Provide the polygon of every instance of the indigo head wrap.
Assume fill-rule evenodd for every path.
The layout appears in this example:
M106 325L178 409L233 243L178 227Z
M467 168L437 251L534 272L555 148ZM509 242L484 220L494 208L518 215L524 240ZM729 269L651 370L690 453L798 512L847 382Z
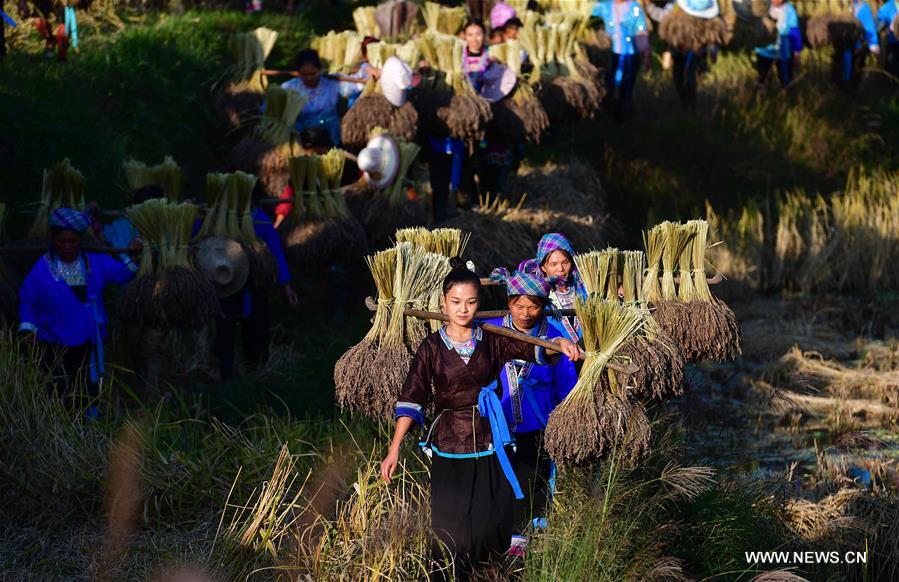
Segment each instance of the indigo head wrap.
M71 208L59 207L50 214L49 221L49 226L52 228L75 231L80 234L84 234L90 226L90 220L86 214Z

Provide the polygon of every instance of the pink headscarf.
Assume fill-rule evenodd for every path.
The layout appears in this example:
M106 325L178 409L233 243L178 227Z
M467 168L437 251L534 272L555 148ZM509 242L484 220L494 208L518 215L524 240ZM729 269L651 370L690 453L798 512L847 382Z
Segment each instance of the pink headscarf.
M510 6L502 2L498 2L493 8L490 13L490 24L492 29L497 29L503 26L512 18L516 17L516 11Z

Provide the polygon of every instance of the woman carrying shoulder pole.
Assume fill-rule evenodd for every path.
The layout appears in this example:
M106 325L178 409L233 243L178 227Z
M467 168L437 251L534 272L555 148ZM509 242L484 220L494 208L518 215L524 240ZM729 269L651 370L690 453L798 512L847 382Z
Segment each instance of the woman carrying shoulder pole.
M525 498L515 503L514 532L509 554L522 557L527 547L528 538L524 534L530 529L544 528L547 505L552 495L555 469L542 444L543 435L550 412L565 398L577 381L578 375L573 363L565 356L550 365L540 365L519 360L505 362L501 376L503 411L511 425L517 443L513 463ZM549 298L550 286L547 281L535 275L518 272L510 275L505 269L495 269L490 279L505 282L507 288L509 315L486 322L538 337L557 338L562 336L562 332L551 324L544 314Z
M452 259L453 269L443 282L444 310L451 320L445 327L427 337L416 352L396 407L396 429L387 454L381 465L383 479L389 482L398 466L400 443L414 425L425 426L424 411L433 402L436 414L421 445L432 460L431 477L431 522L436 537L435 558L441 555L440 546L445 545L454 559L457 579L467 579L476 565L501 556L507 551L513 530L513 500L523 497L508 456L508 447L513 442L498 395L497 380L505 362L511 359L546 364L546 353L530 344L484 331L473 319L479 305L480 279L457 259ZM560 351L571 359L579 358L579 348L566 339L556 338Z

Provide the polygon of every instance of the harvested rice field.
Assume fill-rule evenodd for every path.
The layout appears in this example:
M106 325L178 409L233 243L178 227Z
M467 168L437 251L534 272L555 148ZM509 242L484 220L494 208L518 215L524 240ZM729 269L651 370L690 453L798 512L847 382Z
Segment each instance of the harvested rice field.
M64 64L47 57L35 20L6 5L20 27L6 29L9 52L0 65L0 479L0 580L145 580L150 582L408 580L899 581L899 164L899 102L895 79L872 57L854 93L829 84L832 35L818 18L794 82L785 90L759 86L749 38L770 34L757 14L734 30L733 2L721 2L724 19L701 24L684 12L652 33L653 62L638 75L630 111L618 108L606 79L610 42L584 0L506 1L523 15L520 36L488 51L516 73L517 90L492 106L458 70L466 11L487 17L491 2L391 3L388 18L373 3L342 0L272 1L256 15L201 2L185 7L165 2L140 7L115 0L78 7L82 46ZM458 255L482 278L532 259L545 233L565 233L586 294L567 311L548 313L579 325L584 362L574 367L570 390L546 417L544 447L559 469L543 525L527 526L528 550L482 564L469 576L433 538L431 470L436 464L407 436L391 484L382 479L396 404L418 348L441 323L412 317L446 308L441 284ZM85 209L90 201L102 208L101 224L128 217L145 244L135 282L105 294L110 334L104 345L107 373L90 416L55 393L66 379L49 368L19 325L17 293L39 254L9 248L53 244L48 220L57 205ZM384 33L369 47L371 63L394 57L425 73L402 107L389 102L383 81L365 83L359 106L343 116L344 147L315 153L293 126L304 100L268 81L262 70L293 71L299 50L316 46L328 75L354 74L366 35ZM466 155L475 156L482 139L523 142L505 191L450 199L447 220L433 223L427 134L469 141ZM195 248L224 240L247 261L228 263L247 277L229 308L243 316L261 299L268 310L270 346L261 356L241 349L260 340L241 322L235 329L233 378L224 374L214 331L224 313L218 281L202 272ZM660 39L689 48L713 41L723 46L715 61L702 65L694 107L679 103ZM397 140L397 179L382 189L356 179L359 149L384 128ZM256 200L287 195L274 236L284 248L297 298L284 289L270 244L256 231ZM480 310L506 310L504 287L485 283ZM168 197L135 203L133 189L163 183ZM521 67L521 50L533 52L536 67ZM814 12L798 1L802 27Z

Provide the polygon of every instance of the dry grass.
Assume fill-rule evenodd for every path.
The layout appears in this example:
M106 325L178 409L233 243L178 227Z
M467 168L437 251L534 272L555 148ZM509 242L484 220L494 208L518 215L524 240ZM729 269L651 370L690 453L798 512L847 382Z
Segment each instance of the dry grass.
M880 291L896 289L899 283L895 270L888 267L899 259L899 199L895 194L899 189L899 173L882 170L852 172L844 190L827 197L796 192L777 197L772 204L744 207L739 214L730 211L726 216L719 215L708 205L707 214L715 238L726 243L713 249L713 262L730 277L756 290L840 291L873 294Z

